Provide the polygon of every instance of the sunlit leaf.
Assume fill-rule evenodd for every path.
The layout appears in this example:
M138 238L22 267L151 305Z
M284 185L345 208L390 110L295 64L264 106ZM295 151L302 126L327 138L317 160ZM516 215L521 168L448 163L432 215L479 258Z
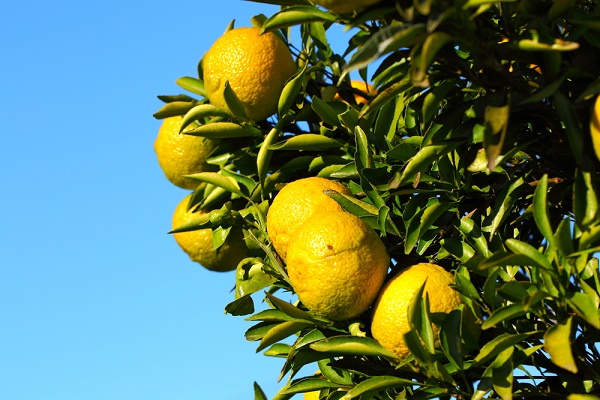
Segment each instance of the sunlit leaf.
M263 31L277 29L315 21L328 21L332 22L336 20L336 16L314 7L306 6L292 6L272 15L263 23Z
M600 316L598 313L598 309L593 299L589 296L583 293L579 292L575 292L568 297L566 299L568 303L577 313L580 317L596 329L600 329Z
M286 140L269 146L269 150L293 150L316 151L321 151L334 148L339 148L343 145L340 141L321 135L308 133L292 137Z
M274 326L266 332L262 338L260 343L256 350L258 352L277 342L286 338L293 334L297 333L301 330L309 327L313 325L312 322L295 320L281 323Z
M504 142L509 121L509 115L510 109L509 105L497 107L488 105L485 109L485 125L484 142L485 150L488 162L488 169L491 171L495 169L497 160L501 153Z
M341 335L343 336L337 336L313 343L309 346L314 350L321 352L342 355L366 355L386 357L392 359L396 359L396 356L381 346L379 343L372 339L367 337L347 336Z
M176 80L177 85L184 89L202 96L207 98L207 93L204 86L204 82L196 78L188 76L184 76Z
M378 376L369 378L359 383L344 396L344 399L353 399L370 392L374 392L401 387L408 387L419 386L418 382L408 379L391 376Z
M550 327L544 335L544 343L545 349L548 353L552 362L560 367L573 373L577 373L578 369L572 352L571 345L572 317L570 317L565 320Z

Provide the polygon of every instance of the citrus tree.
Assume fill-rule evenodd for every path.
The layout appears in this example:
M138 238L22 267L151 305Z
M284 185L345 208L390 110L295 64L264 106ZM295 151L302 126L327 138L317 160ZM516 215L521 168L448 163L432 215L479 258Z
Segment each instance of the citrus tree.
M193 260L220 272L236 286L226 312L249 320L245 337L267 356L281 358L279 400L302 396L324 399L464 399L501 398L600 399L600 280L597 254L600 250L599 172L600 160L600 11L596 1L557 0L492 1L486 0L320 0L256 0L281 7L271 16L254 15L242 29L232 24L198 64L198 70L175 80L186 93L158 96L164 103L153 116L171 125L172 135L198 139L192 150L184 150L174 138L158 155L166 176L186 183L172 232ZM339 54L331 48L327 35L343 26L348 46ZM255 400L266 399L259 385L254 385ZM199 169L180 164L189 158ZM254 308L264 300L267 308Z

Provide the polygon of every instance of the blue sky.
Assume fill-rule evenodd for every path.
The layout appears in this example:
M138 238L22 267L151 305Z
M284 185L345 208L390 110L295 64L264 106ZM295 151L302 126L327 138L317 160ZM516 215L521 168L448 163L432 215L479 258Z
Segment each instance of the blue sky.
M177 77L194 74L198 60L233 18L239 26L248 25L251 16L260 13L270 15L279 8L239 0L183 1L78 2L61 0L52 2L7 2L0 16L2 97L0 103L2 142L0 146L0 219L0 398L10 400L124 400L253 399L252 383L256 380L271 397L281 385L275 381L284 362L255 353L256 343L246 342L243 335L250 323L223 313L224 307L232 298L233 275L212 273L191 262L167 233L173 208L187 192L168 183L157 165L152 146L159 124L151 115L162 105L155 96L183 92L174 84Z

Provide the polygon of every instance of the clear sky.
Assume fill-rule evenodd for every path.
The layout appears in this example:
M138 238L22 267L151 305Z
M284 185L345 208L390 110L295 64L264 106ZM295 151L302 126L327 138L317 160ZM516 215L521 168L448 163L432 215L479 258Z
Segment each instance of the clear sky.
M49 2L5 2L0 13L1 85L0 206L0 400L151 400L254 399L252 384L256 380L271 397L282 384L275 382L284 361L255 353L257 344L245 341L244 333L252 323L224 314L224 306L232 299L233 275L212 273L190 261L168 234L172 210L187 192L170 184L159 169L152 146L159 124L151 115L162 105L156 95L181 93L174 79L195 73L197 61L234 18L239 26L248 25L251 16L260 13L271 15L278 7L235 0L203 1L122 1L86 2L60 0Z

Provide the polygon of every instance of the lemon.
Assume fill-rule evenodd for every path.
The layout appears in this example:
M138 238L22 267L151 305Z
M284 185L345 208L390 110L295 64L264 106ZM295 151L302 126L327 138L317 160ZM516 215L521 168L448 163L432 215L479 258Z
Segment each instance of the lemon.
M305 400L319 400L320 398L320 391L313 391L311 392L305 392L303 398Z
M227 109L224 94L225 85L228 80L231 88L243 105L248 118L255 121L263 120L276 112L279 98L285 83L297 70L290 51L286 45L276 34L269 32L260 35L260 28L248 27L242 27L230 30L216 40L204 57L202 63L204 83L208 98L213 105Z
M374 96L376 94L376 90L369 84L361 80L351 80L351 87L359 90L370 96ZM353 93L354 100L357 105L363 105L367 103L368 99L363 96L359 95L360 94ZM343 100L339 93L335 93L334 100L338 100L346 102L347 101Z
M287 258L287 270L290 281L301 302L311 311L320 316L337 321L353 318L365 312L375 299L385 279L390 261L384 245L377 233L368 225L358 217L345 211L316 212L304 222L294 234L289 243Z
M410 330L408 319L408 307L413 296L426 280L424 294L429 293L430 313L447 313L458 308L463 302L458 292L448 285L455 283L453 275L437 265L428 263L419 263L404 269L387 282L382 289L373 307L371 330L373 337L384 347L400 358L404 358L409 355L409 351L403 339L402 334ZM434 326L434 335L439 346L438 328Z
M382 0L312 0L313 3L320 5L337 13L342 14L358 11L369 6L377 3Z
M243 237L243 231L237 227L233 227L224 244L217 249L213 249L212 229L203 229L185 232L175 233L173 235L176 241L183 251L188 254L191 260L200 264L208 270L222 272L234 270L240 261L246 257L247 253L247 249ZM172 230L189 223L203 221L207 212L203 210L196 212L192 209L188 210L191 194L185 197L177 206L172 217Z
M193 179L186 178L183 176L206 171L215 171L217 167L206 163L207 158L217 145L216 141L200 137L179 133L183 117L177 116L163 119L154 143L154 148L158 162L166 178L176 186L186 189L194 189L198 186L199 182Z
M293 181L282 188L273 201L268 211L267 218L267 231L273 246L282 259L286 259L288 244L291 236L308 217L319 211L338 211L343 209L338 203L323 192L325 189L334 190L343 194L350 195L351 193L346 187L339 183L325 178L315 177L310 177Z

